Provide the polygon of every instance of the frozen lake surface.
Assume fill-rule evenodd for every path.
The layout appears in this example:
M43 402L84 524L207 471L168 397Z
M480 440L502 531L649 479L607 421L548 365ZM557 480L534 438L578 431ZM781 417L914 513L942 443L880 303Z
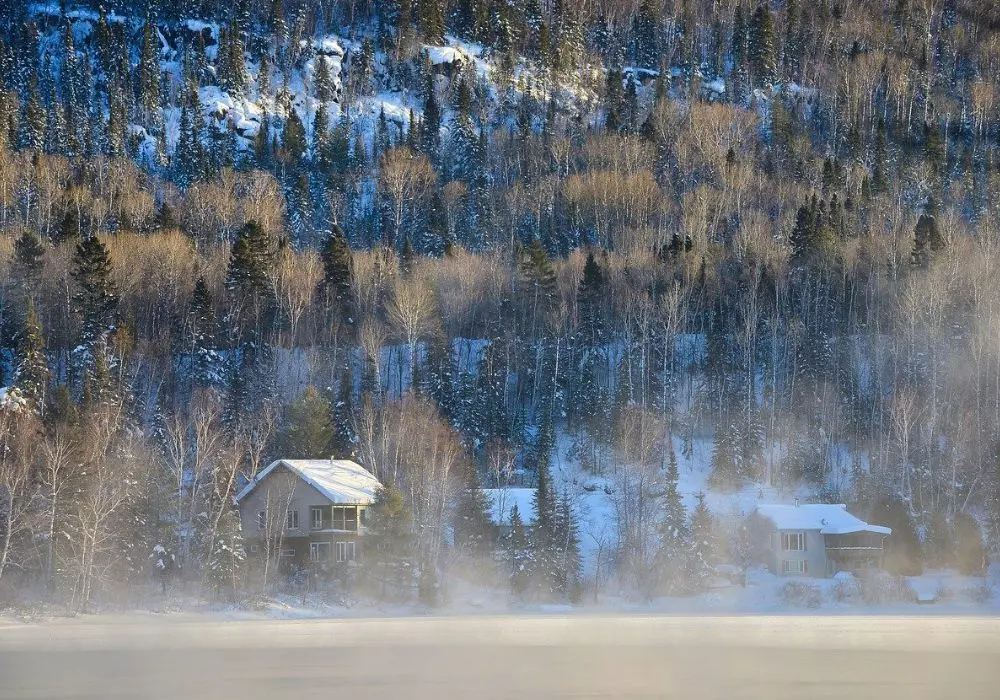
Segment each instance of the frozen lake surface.
M146 699L187 698L315 698L464 700L502 698L766 698L770 700L821 698L892 699L1000 698L1000 619L934 616L793 616L691 617L569 614L553 615L236 621L177 616L55 620L38 624L0 623L0 698Z

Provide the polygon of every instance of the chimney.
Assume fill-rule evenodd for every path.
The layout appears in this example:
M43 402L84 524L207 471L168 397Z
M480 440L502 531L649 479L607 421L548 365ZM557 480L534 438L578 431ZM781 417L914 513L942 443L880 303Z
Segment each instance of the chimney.
M794 504L796 508L797 507L800 505L800 501L799 498L796 497L794 500Z

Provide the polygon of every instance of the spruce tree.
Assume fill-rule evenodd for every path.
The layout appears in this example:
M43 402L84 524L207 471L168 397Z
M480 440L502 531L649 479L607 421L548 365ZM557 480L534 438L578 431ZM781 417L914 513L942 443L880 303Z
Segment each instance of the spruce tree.
M313 81L316 99L323 103L334 99L334 86L329 67L324 56L318 56L314 62Z
M967 513L962 512L956 514L953 521L955 544L954 559L960 573L967 576L979 576L983 575L986 563L985 546L981 527L974 517Z
M751 21L749 37L749 58L753 73L754 83L759 86L768 86L776 82L777 74L776 47L773 19L766 3L761 3L757 8Z
M282 141L282 148L293 161L298 161L306 151L307 146L305 128L297 112L292 108L285 123Z
M143 123L149 125L158 122L160 103L160 74L158 33L152 19L147 19L144 26L138 69L138 103L143 116Z
M534 568L532 551L524 524L516 504L511 508L510 523L510 532L506 543L510 561L510 587L512 595L518 599L524 599L528 593Z
M242 589L243 573L246 557L244 542L239 515L235 509L226 506L219 521L211 551L206 564L206 583L218 599L234 603Z
M323 278L320 284L320 291L329 309L343 316L347 316L351 311L352 289L353 284L352 257L350 246L343 231L338 225L334 223L320 253L323 266Z
M275 261L276 251L270 236L256 221L250 221L239 230L231 252L226 281L227 288L237 296L245 301L260 301L274 296L271 282Z
M425 90L424 108L421 129L421 149L433 163L438 164L440 153L440 136L442 115L436 94L433 72L428 75Z
M649 69L655 69L659 67L659 56L660 52L658 39L659 17L659 8L661 4L653 0L643 0L633 20L632 28L633 58L637 66Z
M338 384L338 394L333 406L333 428L332 449L335 456L347 458L353 458L357 437L354 427L353 386L353 378L349 367L345 367Z
M215 337L216 333L216 317L213 299L203 276L198 277L187 312L188 350L191 356L192 380L196 386L205 387L220 385L222 377L220 367L221 358L216 351Z
M658 525L659 547L657 554L657 561L661 587L668 593L678 592L681 588L685 567L685 559L689 546L688 539L689 535L686 512L678 489L679 473L675 450L673 449L672 438L668 435L666 439L668 444L668 462L663 493L661 497L661 519Z
M281 440L284 453L294 458L313 459L328 457L334 434L330 403L311 385L306 387L302 397L289 406L286 413L285 424Z
M733 69L730 76L732 102L737 105L745 106L748 100L750 84L749 80L748 29L747 22L742 4L738 4L735 10L731 51Z
M107 249L96 236L91 236L77 245L73 259L72 275L78 291L72 296L74 309L82 318L81 338L84 345L91 346L104 336L112 327L113 319L119 300L116 287L111 279L112 263Z
M37 79L33 79L29 92L27 103L21 114L20 139L20 148L40 153L44 150L47 119L47 113L40 97Z
M603 325L604 277L600 266L596 261L593 252L589 250L585 263L582 277L577 294L578 316L580 337L585 347L595 348L603 341Z
M44 263L45 246L33 229L27 227L14 243L11 270L11 279L23 294L31 294L36 288Z
M20 390L23 397L34 411L41 413L45 406L46 391L51 375L45 353L45 343L33 303L29 300L26 314L24 330L19 340L16 357L17 361L14 376L14 385Z
M409 594L413 577L413 531L412 514L401 491L391 483L376 490L374 503L366 512L368 517L367 528L369 535L366 540L372 543L365 548L364 566L371 572L374 582L379 585L382 599L397 598Z
M490 502L484 491L477 471L470 462L465 468L464 488L458 494L454 510L453 525L455 546L461 551L469 555L480 557L488 556L492 552L494 543L492 536L493 529L490 519Z
M932 195L928 200L914 230L914 241L912 251L912 262L916 265L923 266L927 264L932 254L941 250L946 246L946 242L937 223L937 206L936 201Z
M691 516L689 528L690 532L690 538L687 559L686 575L688 588L695 592L706 590L714 572L716 552L714 519L705 503L705 493L699 493L697 497L697 504Z

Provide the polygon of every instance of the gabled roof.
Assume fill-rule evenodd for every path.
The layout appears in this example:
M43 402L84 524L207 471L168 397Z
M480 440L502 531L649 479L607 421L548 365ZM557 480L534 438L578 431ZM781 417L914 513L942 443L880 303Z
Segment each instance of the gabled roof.
M305 482L312 486L334 504L368 505L374 502L375 494L380 485L376 477L358 464L349 460L296 460L282 459L274 462L259 473L235 498L238 503L251 493L271 472L280 467L286 468Z
M535 511L534 500L536 489L532 488L504 488L500 489L482 489L489 503L490 509L489 514L491 522L495 525L509 525L512 509L516 505L523 524L530 525L535 522L537 515Z
M887 535L891 534L891 528L869 524L849 513L845 504L804 504L798 505L771 504L757 506L757 513L771 521L778 530L819 530L821 534L835 535L865 532Z

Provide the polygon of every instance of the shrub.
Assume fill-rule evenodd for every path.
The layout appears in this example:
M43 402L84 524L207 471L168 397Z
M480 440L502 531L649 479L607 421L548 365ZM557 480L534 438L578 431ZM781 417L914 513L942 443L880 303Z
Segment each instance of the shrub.
M778 591L779 600L785 604L797 607L816 608L820 606L822 599L821 590L816 586L810 584L797 581L789 581L780 587Z
M859 578L859 585L862 600L868 604L877 604L889 602L916 602L916 593L908 586L904 577L891 575L885 572L871 572Z

